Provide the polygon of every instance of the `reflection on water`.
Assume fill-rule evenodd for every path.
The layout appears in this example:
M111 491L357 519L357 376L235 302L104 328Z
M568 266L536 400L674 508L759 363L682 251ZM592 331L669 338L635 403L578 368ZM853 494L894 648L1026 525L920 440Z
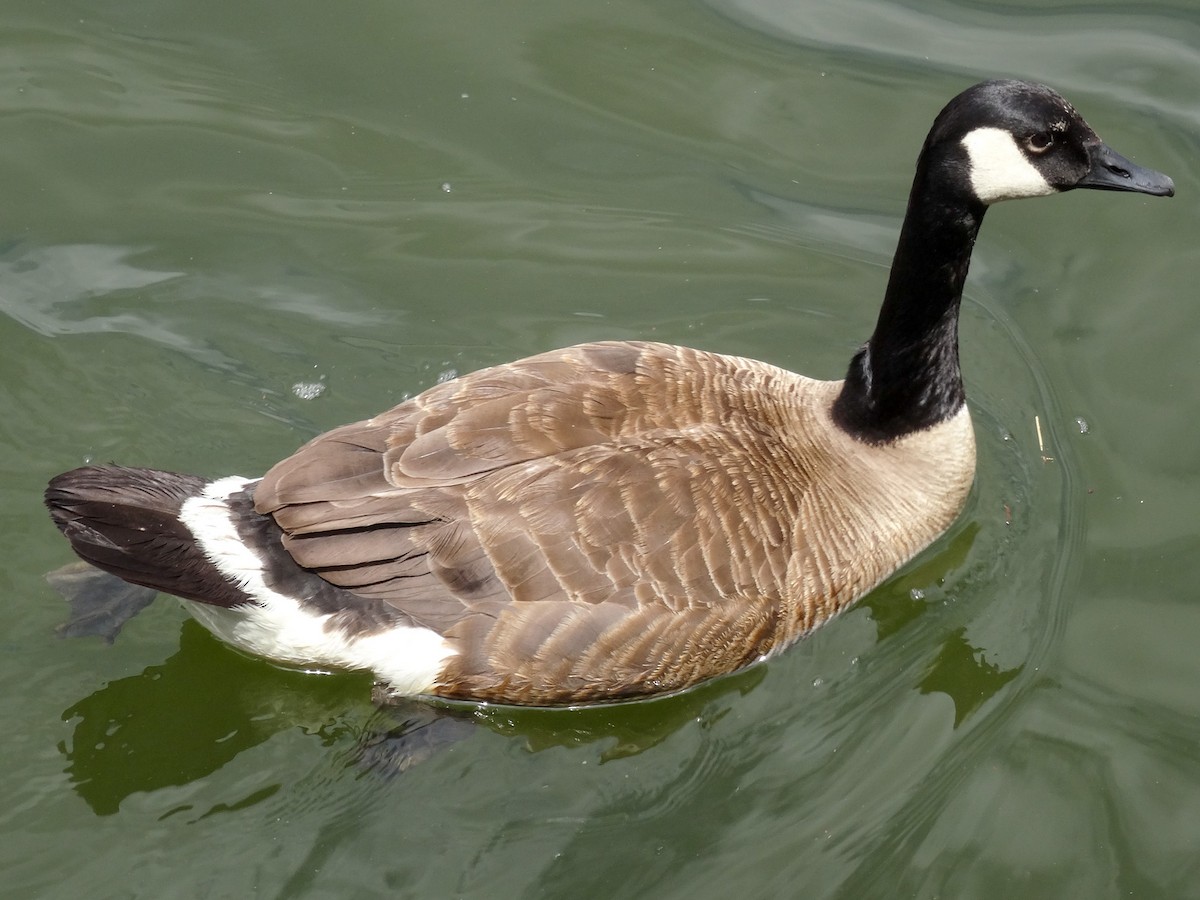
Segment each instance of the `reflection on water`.
M327 746L337 744L352 731L343 714L348 704L361 710L369 692L363 676L327 676L285 671L222 648L200 627L190 622L181 632L179 652L137 675L115 680L71 705L61 716L72 724L72 739L60 745L75 789L97 815L113 815L131 794L187 784L205 777L282 730L299 728ZM574 710L540 710L474 705L433 706L409 702L379 710L356 739L354 765L382 777L404 773L424 759L468 735L478 725L523 741L531 752L603 742L602 760L629 757L657 745L680 727L713 715L713 704L726 694L745 694L764 677L761 667L678 696L647 703ZM256 790L254 796L264 800L277 786Z
M990 73L1005 76L1022 75L1022 70L1012 68L1017 60L1037 60L1023 71L1026 76L1052 84L1071 95L1103 83L1103 94L1129 107L1153 108L1163 112L1172 105L1151 85L1164 76L1194 83L1200 72L1194 21L1181 31L1180 10L1150 10L1120 3L1103 7L1056 4L1051 8L1003 3L954 5L892 0L848 0L835 6L790 0L709 0L711 5L746 24L806 46L866 56L875 64L890 56L908 62L929 60L934 52L938 65L948 70ZM1196 122L1197 109L1173 108L1173 115L1188 115ZM1082 60L1062 54L1067 47L1084 49Z
M82 561L78 561L59 568L47 574L46 580L68 603L69 611L68 618L55 629L61 637L100 636L109 644L113 643L125 624L153 601L158 593L152 589L131 584L101 571Z
M8 246L0 258L0 275L5 289L0 295L0 311L34 332L46 336L100 332L121 332L138 334L177 349L188 350L192 344L186 337L169 331L129 312L105 309L104 295L122 291L132 291L181 277L181 272L161 272L140 268L128 261L137 252L130 248L93 245L31 247L19 245Z
M190 624L181 631L180 651L160 665L149 667L139 675L118 679L72 704L61 716L73 725L71 739L61 745L75 789L98 816L115 814L129 794L157 790L170 785L182 785L206 777L244 751L259 744L284 728L304 727L322 739L331 740L328 730L350 695L343 680L286 673L231 652L214 651L211 638L198 625Z
M1023 666L1005 670L988 663L980 649L972 646L965 639L965 629L961 629L945 640L934 665L920 684L921 693L942 692L951 697L955 705L955 727L959 727L969 715L994 696L1020 673Z

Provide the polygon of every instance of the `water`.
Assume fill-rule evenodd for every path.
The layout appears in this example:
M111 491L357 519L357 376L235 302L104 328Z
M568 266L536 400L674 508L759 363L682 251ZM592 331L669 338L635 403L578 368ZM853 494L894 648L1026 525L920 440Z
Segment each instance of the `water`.
M0 893L14 897L864 897L1200 897L1200 669L1195 526L1198 308L1193 296L1200 3L997 4L743 0L529 4L93 3L8 1L0 47L4 232L0 237L0 426L9 605L3 656ZM1086 193L992 210L978 246L963 316L963 356L980 445L979 479L966 513L946 537L838 622L770 664L675 699L587 712L483 710L473 734L398 776L365 769L363 747L383 731L364 678L284 672L228 651L163 599L136 618L114 642L54 637L66 611L41 576L70 557L39 505L47 477L91 459L208 473L254 475L316 432L381 410L446 376L586 339L650 337L760 358L834 378L873 322L919 142L940 104L972 81L1000 73L1043 79L1061 89L1115 148L1176 178L1174 201Z

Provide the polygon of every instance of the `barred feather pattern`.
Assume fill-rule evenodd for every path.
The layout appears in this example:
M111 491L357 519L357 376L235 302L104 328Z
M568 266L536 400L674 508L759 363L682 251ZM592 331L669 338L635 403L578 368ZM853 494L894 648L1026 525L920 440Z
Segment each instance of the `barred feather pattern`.
M445 697L540 705L586 703L674 691L746 665L787 646L852 603L943 532L960 512L974 476L974 441L967 409L932 427L877 446L855 440L832 423L830 409L842 383L815 381L760 362L654 343L619 342L581 345L481 371L438 386L380 416L323 434L271 469L254 490L255 507L283 528L283 545L299 565L357 596L374 599L444 637L454 650L432 691Z

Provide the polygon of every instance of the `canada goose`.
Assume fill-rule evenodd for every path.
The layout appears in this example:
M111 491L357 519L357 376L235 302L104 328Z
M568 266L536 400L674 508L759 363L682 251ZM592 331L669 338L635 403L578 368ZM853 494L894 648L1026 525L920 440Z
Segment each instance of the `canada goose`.
M1172 179L1130 163L1105 145L1067 102L1048 87L1016 81L988 81L967 89L940 111L922 148L878 324L841 381L817 381L756 361L643 341L583 344L483 370L433 388L377 417L320 435L258 479L203 477L116 466L88 466L55 477L45 495L52 517L81 558L128 581L174 594L215 634L241 649L285 664L371 670L385 696L414 695L532 705L599 703L675 691L763 659L794 642L854 602L944 532L960 512L973 479L976 450L959 367L956 321L972 247L989 204L1085 187L1172 196Z

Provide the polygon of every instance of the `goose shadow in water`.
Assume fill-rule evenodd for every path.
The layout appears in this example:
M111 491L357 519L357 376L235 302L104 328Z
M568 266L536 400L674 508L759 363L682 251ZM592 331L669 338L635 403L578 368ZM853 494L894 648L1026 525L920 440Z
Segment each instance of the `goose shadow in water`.
M686 723L722 714L731 703L718 704L725 695L746 693L760 682L766 673L761 666L674 697L609 707L548 710L466 705L445 706L411 701L376 709L363 701L369 692L369 675L346 673L325 677L285 670L230 650L190 620L181 628L179 652L136 675L115 680L69 706L61 715L73 727L70 737L58 744L75 790L98 816L115 814L130 795L189 783L208 776L240 755L286 730L299 729L328 747L348 747L348 766L386 778L400 774L472 734L478 725L524 740L531 751L610 740L612 745L603 758L633 755L660 742ZM201 816L267 799L278 787L257 791L239 804L225 804L207 811L187 807L186 813Z
M75 790L97 815L111 815L133 794L188 784L215 772L238 755L288 728L301 728L324 742L336 741L343 727L336 714L352 705L352 695L362 687L343 678L305 678L222 649L197 624L187 621L181 631L179 651L166 660L138 674L115 680L69 706L61 716L73 727L68 739L58 744Z
M632 756L658 744L689 723L711 723L727 713L736 695L748 694L766 677L766 667L759 665L675 696L610 706L551 710L485 705L434 705L415 701L373 709L363 701L369 690L369 675L354 673L323 677L283 669L229 649L190 620L182 626L178 653L141 673L114 681L67 707L62 719L72 722L72 735L59 745L76 791L98 816L115 814L129 795L190 783L213 773L242 753L287 730L298 728L329 747L350 744L349 765L386 777L400 774L471 734L478 725L524 741L529 751L606 742L599 761ZM912 589L951 582L966 566L980 527L972 522L947 538L944 549L902 572L864 599L881 642L903 630L931 608ZM111 643L127 620L153 600L153 591L134 589L99 571L71 566L48 577L71 604L71 616L58 630L63 637L100 636ZM947 633L921 681L912 686L923 693L942 691L955 703L955 728L1017 675L1021 667L1002 671L966 640L964 628ZM202 816L264 800L280 787L262 788L238 804L185 812Z

